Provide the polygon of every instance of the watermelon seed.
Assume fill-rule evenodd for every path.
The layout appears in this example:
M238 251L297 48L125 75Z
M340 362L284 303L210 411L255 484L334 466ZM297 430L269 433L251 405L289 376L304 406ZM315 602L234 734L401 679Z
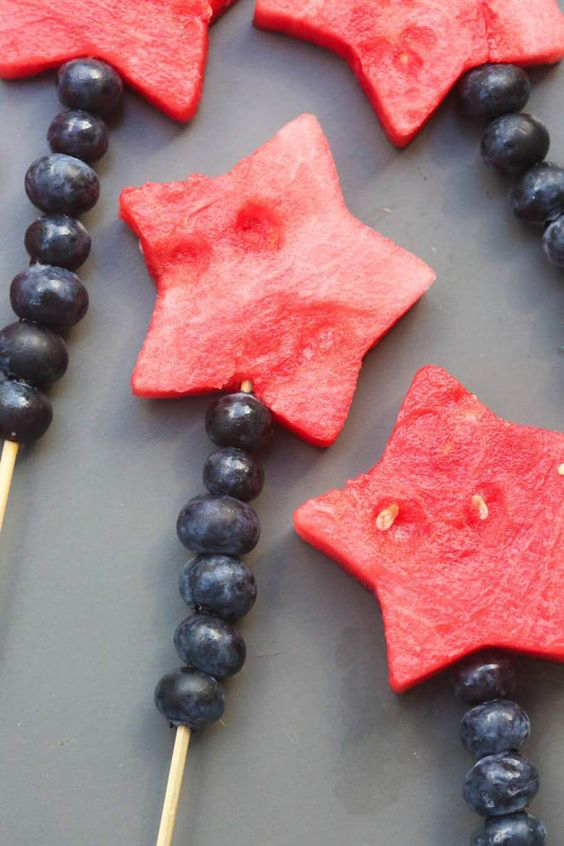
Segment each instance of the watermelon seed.
M382 531L386 531L390 529L394 523L399 513L399 507L395 502L379 513L376 519L376 527Z
M472 497L472 503L473 507L477 509L479 516L480 520L484 520L488 518L489 514L489 509L483 497L478 494L474 494Z

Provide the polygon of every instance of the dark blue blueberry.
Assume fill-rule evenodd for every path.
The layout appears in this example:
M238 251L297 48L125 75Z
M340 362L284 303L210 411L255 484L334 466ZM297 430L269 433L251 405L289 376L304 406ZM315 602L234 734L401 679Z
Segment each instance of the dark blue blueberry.
M561 215L546 228L543 238L543 247L546 255L550 262L558 267L564 268L564 214Z
M51 330L33 323L23 321L10 324L0 330L0 371L35 385L47 384L62 378L68 368L68 354L66 346L62 338Z
M251 609L255 602L257 593L255 578L250 569L238 558L221 555L199 556L186 564L181 573L179 584L179 589L182 597L187 604L205 608L226 619L235 619L244 615Z
M177 626L174 638L175 646L180 657L189 666L194 667L220 680L236 674L243 666L246 656L246 648L244 640L238 631L228 623L205 611L195 611Z
M541 121L527 114L520 113L507 115L498 118L488 125L482 138L481 147L482 156L487 163L508 174L517 174L543 160L549 150L550 140L548 131Z
M75 270L86 261L90 252L91 242L89 233L80 221L66 215L59 214L39 217L29 226L25 234L25 246L30 256L43 264Z
M487 819L483 827L473 834L471 846L544 846L546 839L546 829L542 822L535 817L525 812L515 813L515 814Z
M502 815L524 810L536 795L539 787L539 778L537 769L526 757L517 752L506 752L487 756L479 760L466 775L463 794L466 802L475 812L485 817Z
M525 71L515 65L507 64L485 64L466 73L459 84L459 93L464 110L469 116L475 119L488 121L509 113L521 111L527 102L530 95L531 88L529 79Z
M512 660L506 654L494 651L487 651L474 654L459 663L455 668L453 675L453 684L455 695L467 704L474 705L494 699L507 698L511 695L515 687L516 678Z
M206 430L211 440L219 446L231 446L252 452L259 450L265 446L272 434L272 416L269 410L252 395L244 392L240 392L218 398L211 403L206 414Z
M203 480L207 489L214 495L228 495L246 502L256 497L261 493L264 482L264 472L260 461L252 455L240 449L233 447L225 447L214 452L208 457L204 466Z
M75 274L65 269L37 264L13 278L10 289L10 299L13 310L19 317L37 322L56 330L63 330L76 324L84 317L88 309L89 301L87 290Z
M260 534L260 525L257 515L249 505L227 496L217 497L203 495L194 498L188 502L180 512L177 522L177 531L180 541L188 548L200 553L215 553L239 556L251 551L257 544Z
M171 723L177 726L183 724L194 730L198 730L212 724L221 718L224 711L224 690L222 685L214 678L195 669L181 668L166 675L160 680L155 690L154 699L157 708Z
M99 181L94 171L83 161L75 157L55 153L36 160L27 171L25 178L25 190L31 202L43 211L49 213L62 213L74 216L87 211L95 205L99 196Z
M544 223L555 219L564 213L564 168L552 163L545 162L536 165L520 176L515 182L510 195L510 199L514 214L519 218L526 221L536 223Z
M519 750L527 740L530 734L530 722L528 716L520 706L508 700L495 700L474 707L465 714L461 723L460 735L463 745L476 759L499 752Z
M52 406L47 396L34 387L22 381L0 378L0 439L13 441L22 444L37 440L46 432L52 421Z
M107 63L97 59L87 58L68 61L60 67L57 77L57 89L59 98L63 104L72 109L81 109L107 117L115 113L120 105L123 89L122 80L115 70Z
M99 160L107 151L109 142L107 128L105 124L100 118L81 110L70 110L59 114L54 118L49 127L47 137L48 141L53 152L62 153L74 156L87 162L93 162Z

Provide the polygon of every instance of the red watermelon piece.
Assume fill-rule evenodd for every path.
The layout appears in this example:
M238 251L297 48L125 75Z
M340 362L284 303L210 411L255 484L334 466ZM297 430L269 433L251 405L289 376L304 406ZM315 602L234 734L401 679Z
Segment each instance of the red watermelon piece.
M279 31L329 48L347 60L364 88L389 138L399 147L409 143L429 118L461 75L469 69L487 62L509 62L523 65L555 62L564 55L564 18L555 0L401 0L257 0L255 22L258 27Z
M165 113L178 120L185 121L195 115L201 95L208 43L208 26L235 0L120 0L116 3L107 0L0 0L0 76L6 79L29 76L60 65L69 59L86 56L103 59L116 68L124 80Z
M416 376L402 406L396 424L382 458L369 473L302 505L295 514L295 527L300 537L330 556L378 596L384 617L391 688L400 693L474 650L486 647L497 647L564 662L564 434L511 423L493 414L448 373L437 367L425 367Z
M329 446L346 422L363 356L423 294L435 277L425 263L361 223L346 208L328 143L315 117L303 114L224 176L213 179L197 174L186 181L124 189L121 198L121 214L140 238L146 263L157 284L157 301L148 334L133 375L133 392L143 397L170 397L237 388L244 379L252 380L254 392L284 424L314 444Z

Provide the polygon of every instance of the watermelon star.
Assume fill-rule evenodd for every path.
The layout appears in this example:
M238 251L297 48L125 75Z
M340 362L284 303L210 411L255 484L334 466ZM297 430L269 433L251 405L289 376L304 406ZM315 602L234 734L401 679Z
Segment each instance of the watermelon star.
M489 62L507 62L523 65L555 62L564 55L564 18L555 0L400 0L257 0L255 22L257 26L286 33L331 49L348 61L364 88L386 132L393 143L401 147L410 142L464 72L473 67Z
M78 0L0 0L0 77L9 78L29 76L60 65L71 58L93 57L105 60L117 69L124 80L165 113L178 120L186 121L196 113L201 94L207 50L208 26L235 0Z
M382 458L369 473L302 505L295 514L295 525L299 536L332 557L377 595L384 617L391 687L400 693L473 651L486 647L498 647L564 662L564 434L513 424L495 416L446 371L428 366L416 374Z
M312 443L327 446L336 438L346 419L364 354L418 300L434 279L433 271L422 261L362 224L348 212L342 196L335 165L321 127L313 116L303 115L286 126L270 141L219 179L196 175L186 181L125 189L121 197L121 214L139 236L147 265L157 284L157 301L149 331L133 375L133 392L144 397L167 397L238 388L243 380L252 380L254 391L279 420Z

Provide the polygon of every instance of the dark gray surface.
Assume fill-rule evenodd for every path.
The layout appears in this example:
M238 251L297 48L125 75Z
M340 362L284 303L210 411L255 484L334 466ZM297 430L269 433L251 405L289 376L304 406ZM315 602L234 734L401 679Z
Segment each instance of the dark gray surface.
M562 276L542 259L538 232L514 222L506 202L506 183L480 164L477 130L458 117L451 99L411 146L401 154L390 145L346 65L328 52L251 28L252 2L242 0L213 29L205 96L192 126L178 127L132 94L101 167L102 200L86 220L94 236L94 252L82 274L91 292L91 313L72 335L70 372L52 392L56 417L48 436L20 459L0 550L0 846L148 846L154 842L173 737L152 704L152 690L161 673L177 665L171 635L184 610L175 585L184 554L175 537L175 518L184 501L201 489L200 472L208 448L202 424L207 398L143 403L129 394L128 380L151 313L154 293L135 240L114 215L120 188L145 181L178 179L193 171L222 173L302 111L315 112L329 137L350 209L363 220L434 265L439 279L425 298L366 359L349 421L339 441L325 454L280 431L267 461L267 486L258 503L264 538L254 557L260 593L256 608L243 625L250 652L245 670L230 684L225 724L194 740L175 843L193 846L302 846L383 846L387 844L462 846L476 822L461 800L461 782L469 761L456 739L461 710L442 678L398 698L387 688L384 643L378 607L370 595L332 563L298 541L291 528L291 512L302 501L370 467L380 455L405 390L417 368L431 362L447 367L502 416L540 426L562 429ZM45 151L44 135L57 106L52 76L0 86L2 122L0 259L4 289L1 317L12 320L6 294L10 278L26 264L22 232L35 214L22 192L27 163ZM534 720L529 753L541 768L542 788L534 806L548 824L553 845L564 841L561 789L564 767L564 667L530 664L519 696ZM538 73L530 109L550 125L554 158L564 160L563 68Z

